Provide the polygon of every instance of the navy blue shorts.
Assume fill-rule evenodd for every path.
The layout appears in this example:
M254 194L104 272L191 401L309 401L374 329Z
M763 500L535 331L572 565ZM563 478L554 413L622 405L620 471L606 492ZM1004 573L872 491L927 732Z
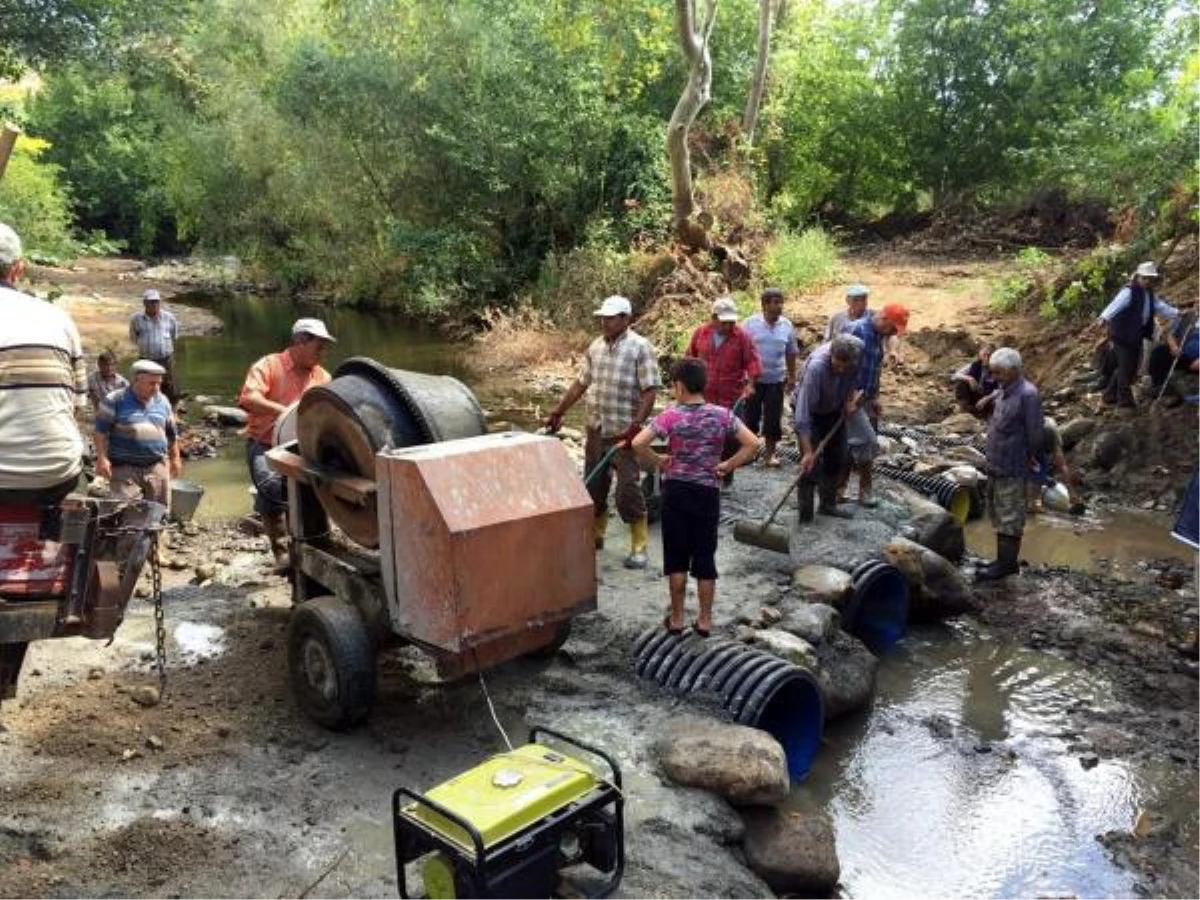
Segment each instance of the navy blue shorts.
M720 504L720 489L674 479L664 479L663 484L663 500L661 525L664 575L690 572L695 579L714 580L718 577L715 561L718 535Z

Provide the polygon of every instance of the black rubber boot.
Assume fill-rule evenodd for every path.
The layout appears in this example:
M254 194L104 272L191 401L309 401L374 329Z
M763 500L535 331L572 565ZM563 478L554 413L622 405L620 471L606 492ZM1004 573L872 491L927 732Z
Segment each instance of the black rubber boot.
M815 483L803 479L798 486L798 523L811 523L814 519Z
M836 497L838 484L836 478L831 479L825 478L820 482L819 491L820 501L817 508L818 513L826 516L843 519L854 519L853 513L848 510L839 509L836 502Z
M1021 536L997 535L997 560L977 571L975 578L976 582L982 582L998 580L1019 572L1019 551L1021 543Z

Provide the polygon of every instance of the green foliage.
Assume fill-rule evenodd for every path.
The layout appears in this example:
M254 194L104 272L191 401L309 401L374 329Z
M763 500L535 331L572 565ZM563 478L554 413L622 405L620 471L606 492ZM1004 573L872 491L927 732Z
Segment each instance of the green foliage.
M1039 313L1043 318L1092 319L1096 317L1126 278L1127 255L1115 246L1103 245L1093 250L1074 265L1070 280L1055 296L1044 299L1039 308Z
M797 233L786 230L778 231L766 252L764 270L768 282L787 291L803 290L835 280L840 273L835 242L823 229L812 227Z
M71 217L68 196L62 184L58 167L41 159L45 149L44 143L21 136L17 142L0 185L0 220L11 226L21 237L27 257L37 262L52 262L75 255L76 246L71 237Z
M561 253L552 250L546 258L533 289L532 298L535 307L545 311L553 322L565 325L583 326L594 324L593 314L599 299L615 294L633 298L637 296L638 282L628 253L615 249L611 233L611 222L598 219L590 228L587 240L580 246Z
M1046 279L1052 272L1055 261L1053 257L1038 248L1025 247L1017 255L1015 261L1015 271L1001 279L993 285L991 306L998 311L1007 313L1022 309L1033 303L1040 303L1047 295Z

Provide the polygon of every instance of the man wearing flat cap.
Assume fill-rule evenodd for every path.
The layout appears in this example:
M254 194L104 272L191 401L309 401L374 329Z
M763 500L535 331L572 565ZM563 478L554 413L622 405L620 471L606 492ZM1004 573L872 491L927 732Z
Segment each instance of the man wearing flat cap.
M174 407L182 397L175 371L174 353L179 331L178 321L172 313L162 308L160 292L155 289L147 289L143 295L144 310L133 314L130 320L129 331L131 341L135 344L140 358L156 363L164 369L161 391Z
M144 499L168 506L170 494L170 479L181 474L182 465L177 426L170 402L160 391L166 369L151 360L141 359L132 364L129 385L109 394L101 401L96 414L94 438L96 473L109 481L111 495L133 499Z
M739 315L736 302L732 296L722 296L713 303L710 321L698 327L692 335L685 355L704 360L707 370L707 381L703 396L707 402L733 410L738 403L754 395L756 382L763 372L761 361L754 340L748 332L738 324ZM728 437L722 453L722 461L730 458L739 450L736 438ZM733 476L732 471L723 477L726 487L732 483Z
M17 503L34 502L54 505L77 486L85 446L75 419L75 411L85 404L87 379L80 336L71 318L62 309L17 290L16 285L25 267L20 238L9 226L0 222L0 315L4 323L0 330L0 501Z
M615 295L607 298L595 312L603 333L590 344L574 382L544 422L550 434L560 429L565 414L584 394L588 395L585 446L585 470L593 475L586 485L594 505L593 536L596 549L603 549L608 520L608 494L616 471L616 511L629 528L630 550L624 561L625 568L640 569L648 565L648 511L640 483L641 471L631 444L652 412L660 381L656 354L649 341L629 328L633 307L627 298Z
M1178 310L1156 295L1155 289L1159 282L1159 273L1153 260L1138 265L1129 283L1123 287L1101 313L1093 326L1093 331L1106 326L1107 336L1098 349L1107 341L1115 357L1115 371L1111 372L1102 396L1104 404L1115 405L1120 413L1132 414L1135 409L1132 387L1140 367L1144 341L1153 338L1156 315L1173 322L1179 317Z
M302 317L293 324L291 343L283 350L260 358L249 370L239 395L238 405L249 414L246 429L246 458L251 480L256 490L255 511L260 515L278 573L285 571L288 565L285 514L287 508L284 482L282 477L269 468L264 454L273 446L275 424L278 418L310 388L330 382L331 376L320 364L326 348L336 341L320 319Z

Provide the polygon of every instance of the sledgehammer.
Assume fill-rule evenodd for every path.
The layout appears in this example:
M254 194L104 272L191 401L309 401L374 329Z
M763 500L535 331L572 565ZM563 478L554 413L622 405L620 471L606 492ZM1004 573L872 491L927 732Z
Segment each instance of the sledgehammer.
M802 471L788 486L766 520L759 522L752 520L740 520L735 524L733 534L735 540L742 543L785 554L789 553L790 529L772 524L774 520L792 492L805 476ZM843 412L833 427L819 443L814 451L814 459L819 458L829 441L843 425L846 417Z

